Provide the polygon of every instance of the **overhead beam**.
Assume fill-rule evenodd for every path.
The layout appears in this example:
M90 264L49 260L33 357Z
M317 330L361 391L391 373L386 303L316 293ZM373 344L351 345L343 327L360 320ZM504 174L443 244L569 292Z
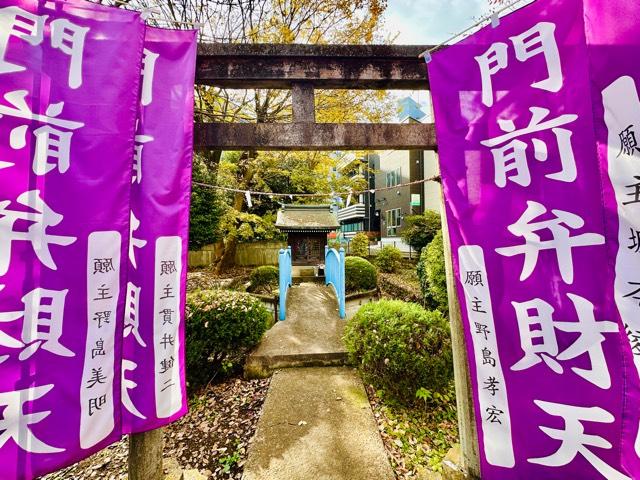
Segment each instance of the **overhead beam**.
M303 82L317 89L374 89L429 90L426 63L417 56L429 46L387 45L323 45L223 44L199 44L197 62L196 83L234 89L290 89L296 83Z
M434 125L417 123L407 124L339 124L317 123L280 124L276 123L201 123L195 125L194 145L196 149L249 150L321 151L344 150L433 150L437 148Z

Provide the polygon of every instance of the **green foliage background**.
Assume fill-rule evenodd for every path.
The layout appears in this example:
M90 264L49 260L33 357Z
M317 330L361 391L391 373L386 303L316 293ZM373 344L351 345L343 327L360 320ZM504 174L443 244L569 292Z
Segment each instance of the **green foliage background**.
M436 308L446 316L448 313L448 298L444 257L444 253L443 234L441 229L429 245L423 250L417 266L417 271L424 300L424 304L430 308Z
M405 228L401 231L401 236L404 241L419 252L430 243L441 228L441 219L439 214L427 209L423 215L416 215L405 217Z

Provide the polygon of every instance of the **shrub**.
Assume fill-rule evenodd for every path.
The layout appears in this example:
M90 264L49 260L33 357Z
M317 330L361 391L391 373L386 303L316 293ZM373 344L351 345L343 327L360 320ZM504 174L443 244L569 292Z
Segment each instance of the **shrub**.
M202 290L187 295L186 324L186 362L190 386L204 385L219 373L227 373L242 363L247 352L259 342L272 320L272 315L261 302L249 294L227 290Z
M327 243L328 247L331 249L335 249L339 251L341 249L339 248L344 248L344 247L340 240L336 239L329 239Z
M381 298L393 299L422 304L423 300L421 290L417 282L411 281L412 279L408 278L408 274L413 272L404 272L397 274L380 273L378 277L378 282Z
M363 258L367 258L369 251L369 238L366 234L361 232L355 235L351 241L350 246L350 254Z
M372 290L377 288L377 271L374 265L368 261L359 257L350 256L345 259L345 287L347 292L352 292Z
M441 220L439 214L428 209L423 215L416 215L405 217L405 226L401 233L402 239L413 248L420 251L430 243L441 228Z
M409 404L415 402L416 390L423 388L433 392L444 392L453 376L453 365L450 334L448 324L439 311L428 311L416 304L393 300L383 300L364 305L346 325L344 340L352 362L358 366L366 380L398 400Z
M388 273L392 273L396 272L399 267L400 263L402 259L402 253L398 248L388 245L381 248L377 254L375 262L379 269L383 272Z
M277 267L268 265L258 267L253 270L250 275L250 284L248 290L251 292L261 293L259 292L271 293L272 289L278 287L279 281L279 271Z
M446 273L444 259L444 249L442 231L439 231L436 235L431 243L423 250L417 266L417 270L425 305L431 308L436 308L444 314L448 315L448 297L446 281Z

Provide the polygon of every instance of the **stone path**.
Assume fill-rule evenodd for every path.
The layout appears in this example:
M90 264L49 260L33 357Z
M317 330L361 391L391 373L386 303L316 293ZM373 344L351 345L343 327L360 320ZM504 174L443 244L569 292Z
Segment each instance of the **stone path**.
M297 286L290 287L287 302L287 319L279 322L267 332L258 348L250 355L245 366L245 370L248 376L263 376L278 368L286 367L343 365L347 363L346 350L341 339L343 332L345 321L339 318L337 301L332 287L313 283L303 283Z
M282 369L274 374L244 469L243 480L393 480L395 476L390 466L362 383L356 371L348 367Z
M312 283L304 283L289 290L287 306L287 319L274 326L265 336L261 344L251 357L244 369L250 374L252 365L255 372L261 369L267 372L279 367L300 367L277 370L273 376L244 469L243 480L393 480L395 476L391 468L362 382L356 370L345 366L314 366L319 365L346 364L347 358L342 339L345 321L339 318L337 301L332 288Z

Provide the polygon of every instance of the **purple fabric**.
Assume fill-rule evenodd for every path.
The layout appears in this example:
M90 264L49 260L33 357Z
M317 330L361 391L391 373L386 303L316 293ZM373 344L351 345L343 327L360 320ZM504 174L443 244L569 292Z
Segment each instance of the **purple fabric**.
M144 28L138 13L81 2L14 0L0 9L0 477L4 479L28 479L60 468L93 453L120 438L120 336L124 303L121 291L127 272L120 267L119 258L126 259L129 227L129 196ZM105 318L98 330L96 317L98 310ZM27 109L48 119L18 112ZM71 151L65 159L67 145Z
M122 393L130 398L131 403L123 402L124 433L138 432L160 427L187 413L184 358L184 304L186 284L193 127L194 78L197 41L195 31L178 31L148 28L146 33L142 98L136 142L140 163L135 160L132 187L132 211L141 224L132 236L144 242L144 246L134 247L136 267L129 261L129 281L139 292L139 307L125 316L124 361L132 361L137 367L125 373L125 379L134 382L136 386ZM164 264L156 265L161 256L157 243L159 238L179 240L174 242ZM176 306L158 305L168 283L175 298ZM131 315L138 315L137 334L127 327Z
M585 15L582 0L540 0L502 19L498 28L486 27L455 45L434 54L429 66L447 216L473 387L483 480L499 479L640 478L640 465L634 445L638 436L638 378L625 328L616 304L614 264L618 250L618 213L605 166L601 169L607 136L603 122L601 90L623 73L610 72L612 52L603 52L599 42L618 47L625 33L637 39L637 12L626 12L626 32L613 39L607 32L620 29L621 11L631 9L631 0L618 7L594 0ZM619 47L620 68L632 65L629 47ZM481 66L487 52L494 52L483 79ZM596 134L602 148L596 149Z
M640 103L638 96L640 81L640 65L628 59L637 57L640 46L640 30L637 25L640 14L640 4L634 0L623 0L612 3L593 0L585 0L585 20L590 66L590 75L595 123L595 130L603 181L603 201L606 213L606 232L610 258L608 274L615 277L614 284L615 300L622 318L632 352L633 360L626 363L627 374L631 376L640 369L640 295L637 291L640 280L640 205L635 186L640 180L640 152L636 149L624 152L620 136L629 127L627 141L640 133ZM629 388L626 397L630 407L622 438L625 450L632 449L640 456L640 442L638 427L640 412L640 394L637 388ZM617 100L622 107L618 112L611 91L617 91L623 96ZM630 457L632 463L637 462L637 457L632 455L622 460L626 463ZM619 128L610 128L617 123ZM639 472L630 466L630 471Z

